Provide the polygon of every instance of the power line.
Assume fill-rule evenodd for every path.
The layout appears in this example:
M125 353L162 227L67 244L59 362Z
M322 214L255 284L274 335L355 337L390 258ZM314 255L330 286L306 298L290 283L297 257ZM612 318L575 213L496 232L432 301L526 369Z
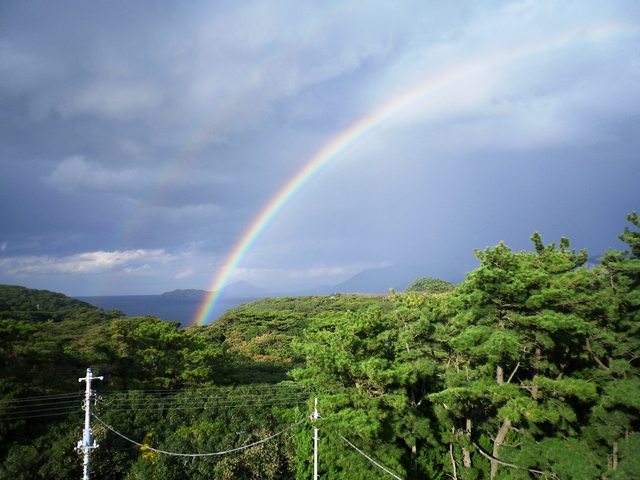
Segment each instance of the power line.
M301 405L307 402L304 401L293 402L273 402L257 404L255 403L241 403L225 405L223 404L218 404L209 406L205 405L181 406L174 406L142 407L120 408L112 408L104 409L104 412L149 411L162 411L185 410L206 410L213 407L240 408L262 406L288 406Z
M11 405L7 404L0 406L0 422L10 422L32 418L44 417L49 416L62 415L80 410L77 400L70 401L65 399L64 401L58 401Z
M13 409L26 409L37 408L51 405L54 406L64 405L71 404L77 405L78 401L77 398L73 400L67 400L46 402L23 404L12 405L10 404L4 405L0 408Z
M308 394L282 395L271 395L267 393L261 395L232 397L212 396L198 396L194 397L186 396L135 398L119 398L97 399L97 404L103 409L110 411L157 409L172 409L186 407L191 409L196 408L235 407L299 404L306 403L308 399Z
M266 392L262 394L238 396L204 395L193 396L181 395L137 398L117 397L106 397L102 396L98 398L98 402L105 405L120 404L124 403L129 404L143 404L159 402L191 403L197 400L218 403L261 401L265 399L288 399L309 398L309 394L305 392L294 394L272 394Z
M38 415L28 415L16 417L7 418L3 417L0 418L0 422L14 422L28 419L37 418L49 417L56 416L62 416L71 414L72 413L79 412L82 410L78 409L70 410L65 412L55 413L42 414Z
M283 434L292 429L296 426L304 422L307 419L303 419L291 425L285 429L270 436L247 445L223 451L204 453L185 453L171 452L158 449L140 443L115 430L114 428L107 424L92 412L92 416L108 429L117 435L133 444L148 450L158 453L172 456L193 457L219 456L247 449L266 442Z
M40 401L46 400L50 399L51 400L61 399L74 397L76 398L81 396L83 392L76 392L78 393L56 394L40 396L26 397L22 397L11 399L0 399L0 404L15 403L24 403Z
M153 408L166 408L186 406L203 406L212 408L216 407L249 406L262 406L270 404L297 403L303 403L308 401L308 396L271 396L265 395L259 398L215 399L204 398L186 399L182 398L172 399L158 399L128 400L108 401L98 400L97 403L102 409L132 409L152 407Z
M300 385L284 383L276 384L252 384L236 386L224 385L215 385L206 387L194 388L164 389L110 389L104 394L121 393L169 393L192 392L212 391L221 392L225 391L230 392L249 392L263 390L293 390L313 392L315 389L305 385ZM344 390L344 387L333 387L329 389L323 387L323 390L332 391Z
M153 394L141 398L113 394L106 396L94 397L97 404L103 412L190 410L204 410L216 408L230 408L282 406L281 407L300 405L308 402L308 392L288 386L281 388L271 385L258 388L233 388L223 387L223 392L216 388L189 390L179 393L174 390L163 390L164 394ZM4 399L0 405L0 422L7 422L52 416L64 415L78 410L77 402L82 393L78 393L45 395L12 399ZM142 392L135 390L124 394L134 394Z
M300 394L305 393L307 394L314 393L314 390L298 389L277 389L266 388L262 389L243 390L203 389L177 390L170 390L159 392L148 391L148 392L133 390L129 391L101 393L104 397L108 397L112 396L117 397L124 394L133 395L137 394L141 395L152 395L160 397L165 396L173 396L182 394L194 396L219 397L224 397L233 396L237 397L244 396L259 396L266 393L279 395Z
M122 411L133 410L137 411L156 410L178 410L185 409L189 410L223 408L228 408L280 406L299 405L306 403L309 397L309 391L297 391L289 389L279 391L270 389L259 391L253 390L248 390L225 392L215 391L215 393L208 390L195 391L194 396L190 392L167 395L137 397L113 395L97 397L97 403L103 411Z
M25 414L37 413L41 412L63 410L74 410L78 408L77 401L75 405L68 405L56 406L53 403L51 407L36 408L20 410L6 412L4 415Z
M376 466L384 471L393 477L398 480L402 480L403 479L370 457L343 436L339 434L337 435L343 440L350 446L359 453Z

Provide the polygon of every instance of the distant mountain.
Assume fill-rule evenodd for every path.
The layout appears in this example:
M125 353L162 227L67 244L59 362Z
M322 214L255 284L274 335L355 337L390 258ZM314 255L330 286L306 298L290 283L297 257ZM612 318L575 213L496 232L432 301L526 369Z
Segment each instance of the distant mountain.
M397 291L404 291L415 279L423 277L433 277L456 283L462 280L462 275L456 276L451 274L446 266L434 265L429 266L407 265L397 265L365 270L338 284L331 286L322 286L311 289L304 293L308 294L323 295L334 293L352 293L385 294L392 288Z
M425 272L414 267L398 266L389 266L380 268L364 270L347 280L338 284L334 287L336 292L341 293L388 293L391 288L401 292L414 280L419 276L423 276Z

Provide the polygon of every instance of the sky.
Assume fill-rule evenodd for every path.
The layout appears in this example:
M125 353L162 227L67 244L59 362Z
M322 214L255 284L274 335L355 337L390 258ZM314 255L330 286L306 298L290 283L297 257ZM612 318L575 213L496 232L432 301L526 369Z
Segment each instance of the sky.
M514 250L531 249L530 235L537 230L548 243L564 237L596 258L610 248L623 248L617 237L627 224L625 215L640 208L640 3L635 0L445 1L276 1L272 2L34 1L0 1L0 282L75 295L153 294L180 288L210 289L223 275L225 283L243 280L271 291L291 291L339 283L364 270L394 265L424 265L424 277L445 264L444 276L458 280L478 264L473 252L504 241ZM239 245L269 204L310 163L331 145L338 147L281 202L242 250Z

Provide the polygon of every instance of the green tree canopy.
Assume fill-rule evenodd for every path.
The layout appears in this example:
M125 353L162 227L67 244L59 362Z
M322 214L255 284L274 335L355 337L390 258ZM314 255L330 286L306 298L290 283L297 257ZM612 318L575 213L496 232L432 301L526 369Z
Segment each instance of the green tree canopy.
M415 292L431 294L440 294L449 292L454 289L455 285L447 281L435 278L425 277L423 278L419 278L415 280L406 288L405 292Z

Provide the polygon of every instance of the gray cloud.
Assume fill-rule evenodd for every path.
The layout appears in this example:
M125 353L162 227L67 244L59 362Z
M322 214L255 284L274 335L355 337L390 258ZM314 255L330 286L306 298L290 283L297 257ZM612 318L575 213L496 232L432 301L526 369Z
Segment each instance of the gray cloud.
M135 170L110 170L87 161L81 156L72 156L61 161L52 172L43 178L44 182L64 192L74 191L95 192L111 192L144 187L144 176Z
M167 256L163 250L134 250L132 251L118 251L108 252L102 251L86 252L64 257L53 257L31 256L6 258L0 260L0 265L10 274L19 277L34 274L78 274L101 273L121 267L124 271L131 272L144 267L148 261L165 261Z
M575 2L541 1L359 3L255 2L223 5L201 2L158 6L155 2L4 2L0 22L0 218L4 219L0 253L0 279L77 293L90 283L97 293L134 293L183 287L206 287L226 256L266 203L316 152L359 119L420 85L438 85L364 137L345 156L338 158L292 199L256 242L232 278L285 287L339 282L361 269L397 263L428 264L435 258L459 272L473 267L472 250L504 239L523 249L532 230L541 230L549 240L564 234L597 253L616 243L627 212L637 207L640 96L638 50L640 39L640 8L635 1Z

